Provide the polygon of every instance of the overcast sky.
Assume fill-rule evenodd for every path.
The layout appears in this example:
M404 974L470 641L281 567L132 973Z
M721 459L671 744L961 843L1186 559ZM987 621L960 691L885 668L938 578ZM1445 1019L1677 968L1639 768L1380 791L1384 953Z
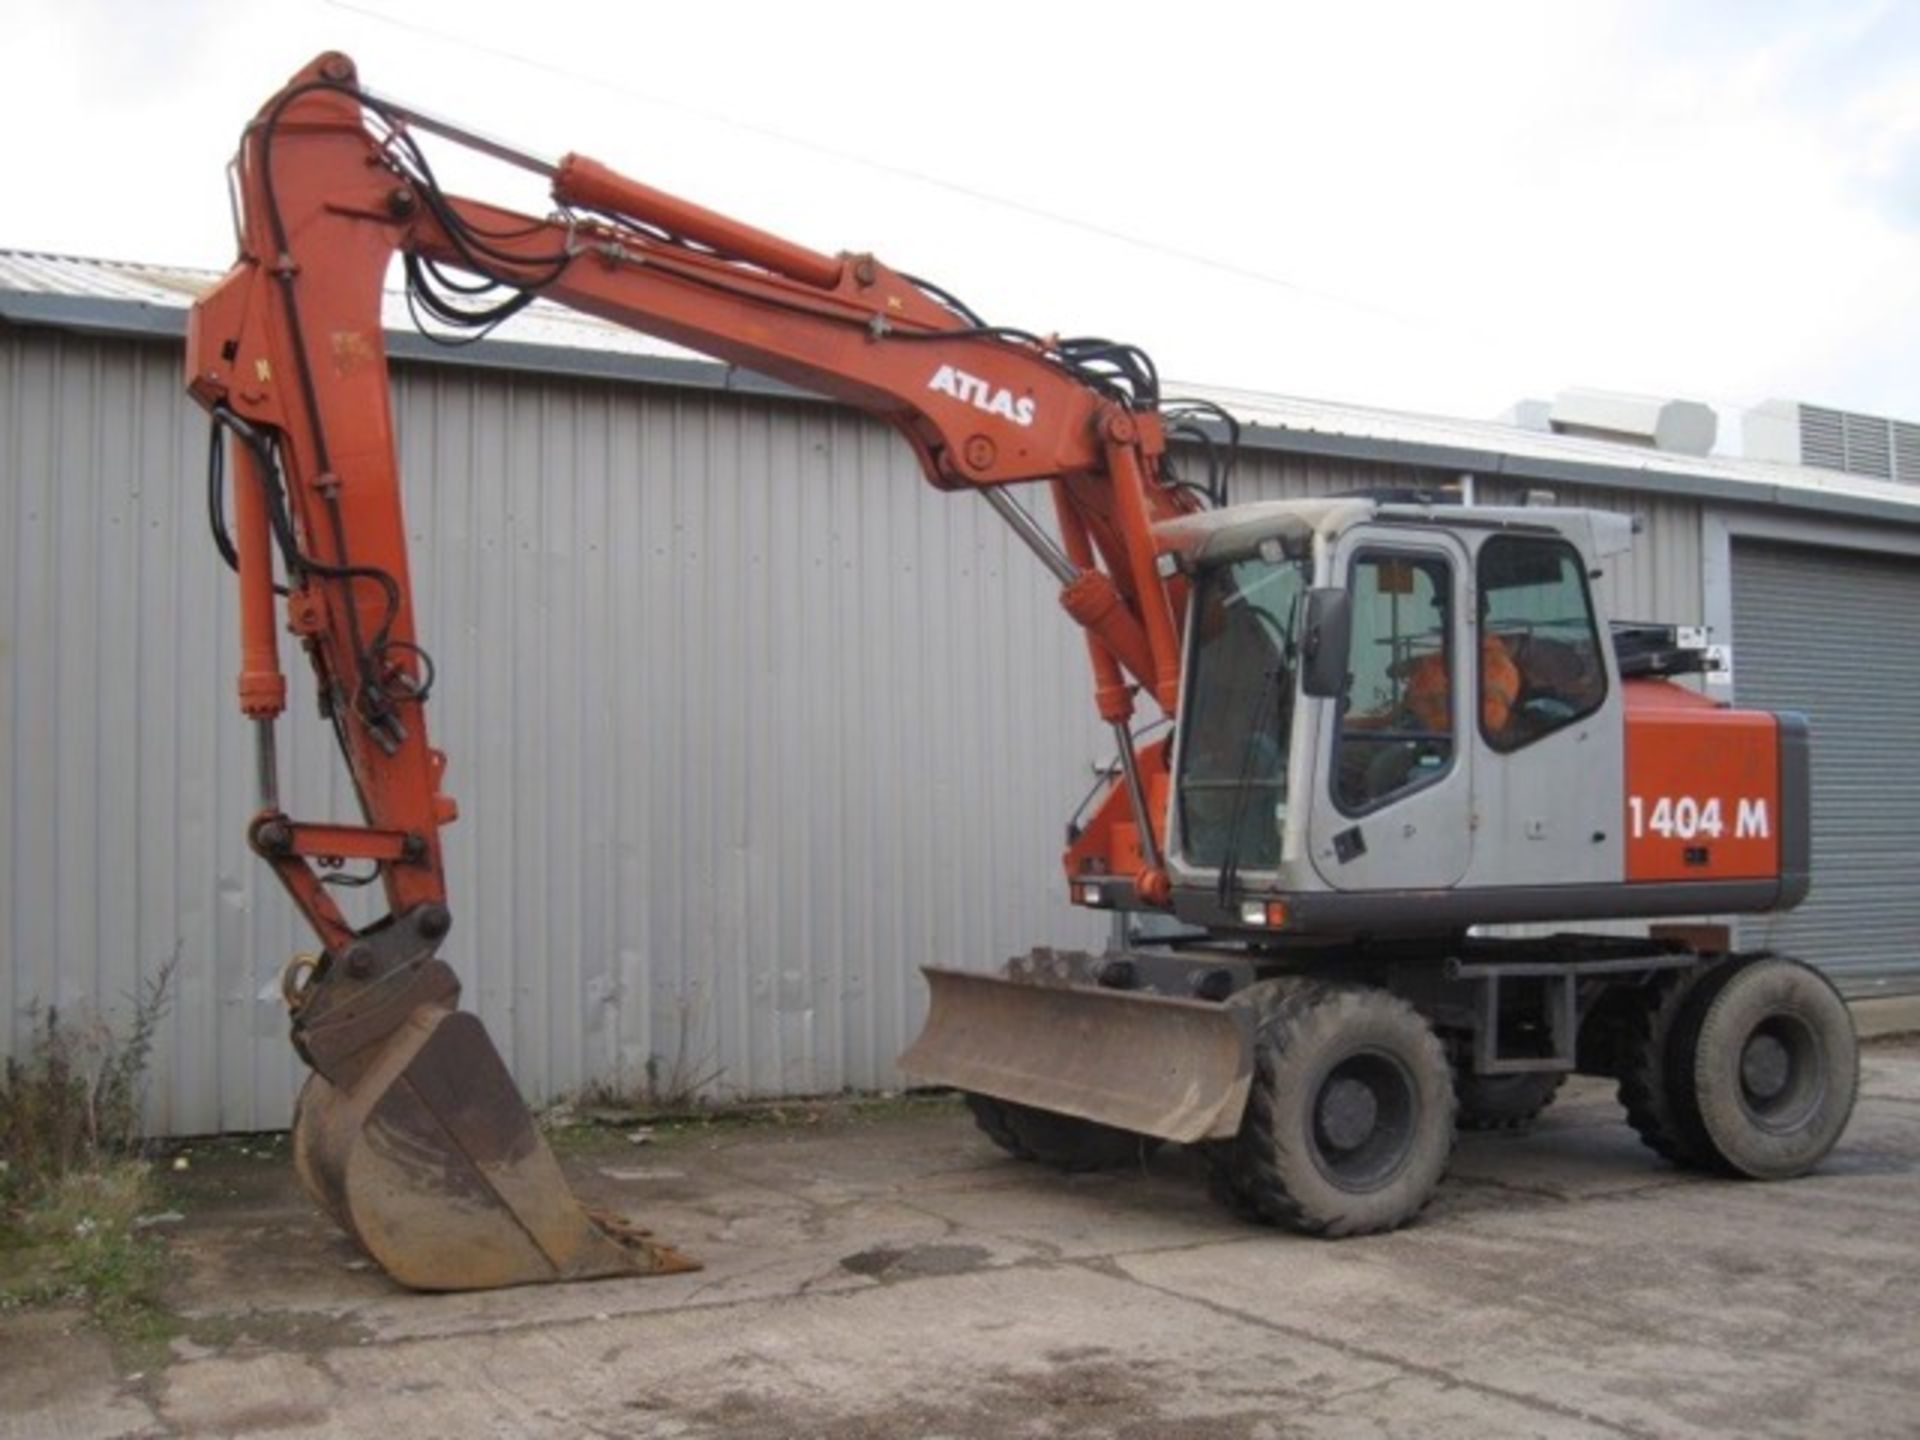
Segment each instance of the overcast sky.
M454 0L289 0L242 7L189 0L12 0L0 122L9 138L0 246L223 267L232 255L222 169L243 122L289 73L324 48L348 50L367 84L541 151L574 150L822 249L863 249L949 287L994 320L1037 331L1096 332L1144 344L1173 377L1289 394L1475 416L1576 383L1748 406L1775 394L1920 419L1920 2L1340 4L881 2L677 4ZM444 165L443 178L469 194L541 208L538 190L498 167Z

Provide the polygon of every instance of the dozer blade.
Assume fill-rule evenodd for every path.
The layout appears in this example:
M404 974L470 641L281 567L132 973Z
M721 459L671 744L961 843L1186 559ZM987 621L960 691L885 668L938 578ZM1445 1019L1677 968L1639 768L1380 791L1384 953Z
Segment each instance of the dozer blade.
M922 1032L897 1064L915 1078L1181 1142L1230 1137L1238 1128L1253 1073L1249 1016L1235 1007L1092 986L1038 983L930 967L923 970L931 990L931 1007Z
M686 1271L699 1265L621 1221L588 1213L575 1198L477 1016L436 1006L421 1006L387 1040L371 1064L343 1088L314 1073L299 1096L293 1134L295 1164L308 1191L392 1278L410 1288L431 1291L483 1289L541 1282Z

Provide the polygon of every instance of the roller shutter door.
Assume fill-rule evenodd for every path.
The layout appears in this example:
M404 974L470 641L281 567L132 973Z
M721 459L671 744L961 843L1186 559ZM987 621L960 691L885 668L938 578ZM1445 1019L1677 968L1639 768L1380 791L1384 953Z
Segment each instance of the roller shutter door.
M1811 721L1813 836L1811 893L1799 908L1783 916L1749 918L1740 925L1743 945L1774 948L1818 964L1851 996L1920 991L1920 563L1854 551L1736 541L1733 552L1734 682L1740 704L1802 711Z

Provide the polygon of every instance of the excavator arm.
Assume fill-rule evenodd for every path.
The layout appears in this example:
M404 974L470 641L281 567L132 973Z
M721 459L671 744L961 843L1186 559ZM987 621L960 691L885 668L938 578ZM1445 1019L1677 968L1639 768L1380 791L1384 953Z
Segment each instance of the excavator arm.
M576 154L550 165L365 91L346 56L326 54L295 76L249 125L233 170L240 258L193 310L188 335L188 389L212 414L232 461L232 535L220 534L241 586L241 709L258 727L260 807L250 835L321 940L323 955L287 974L295 1046L314 1069L296 1121L296 1155L310 1188L397 1278L422 1288L457 1288L684 1267L676 1252L578 1210L476 1018L458 1011L458 983L437 950L451 928L439 831L457 815L425 723L434 667L415 629L381 312L388 272L400 257L413 304L446 328L482 333L538 296L788 381L888 420L906 439L935 487L980 491L1054 572L1064 608L1086 631L1097 710L1118 739L1122 767L1102 816L1127 815L1125 854L1139 898L1166 897L1151 781L1164 757L1135 749L1127 729L1137 690L1174 713L1184 581L1159 569L1151 527L1199 504L1168 472L1157 376L1140 351L1098 340L1066 341L988 325L950 297L863 254L823 255L650 188ZM282 614L309 659L362 808L362 824L321 823L288 817L278 802L274 732L287 695L277 639ZM416 138L425 129L548 177L556 210L537 218L445 192ZM356 928L332 900L327 883L349 862L372 867L389 905L384 919ZM1023 482L1049 486L1058 542L1008 492Z

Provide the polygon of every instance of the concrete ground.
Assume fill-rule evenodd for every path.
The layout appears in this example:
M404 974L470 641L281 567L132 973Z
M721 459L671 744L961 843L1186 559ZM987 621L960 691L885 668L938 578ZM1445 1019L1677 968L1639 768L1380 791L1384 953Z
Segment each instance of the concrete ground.
M806 1123L713 1126L635 1146L617 1131L564 1147L582 1192L641 1217L708 1263L693 1275L436 1298L397 1292L302 1202L278 1153L202 1155L184 1181L174 1295L184 1332L141 1369L58 1311L0 1316L0 1437L272 1434L278 1436L1196 1436L1913 1436L1920 1433L1920 1044L1880 1042L1868 1050L1863 1098L1848 1136L1816 1177L1777 1186L1715 1181L1675 1172L1640 1150L1604 1085L1579 1081L1531 1135L1463 1137L1451 1177L1422 1223L1392 1236L1329 1244L1248 1228L1213 1207L1193 1157L1164 1151L1140 1172L1068 1179L1002 1158L951 1102L807 1114Z

